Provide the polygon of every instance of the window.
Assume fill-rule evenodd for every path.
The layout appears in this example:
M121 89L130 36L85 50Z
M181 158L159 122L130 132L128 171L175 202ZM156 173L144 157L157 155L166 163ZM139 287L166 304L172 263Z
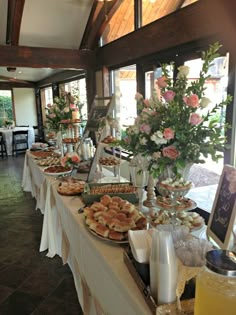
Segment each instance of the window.
M71 94L75 99L75 104L79 107L80 115L80 116L83 121L87 121L87 101L86 86L86 82L85 78L77 80L76 80L61 84L60 83L59 90L60 88L60 93L64 92L71 93Z
M125 130L127 126L134 123L134 120L137 116L137 109L136 104L135 95L137 91L136 76L136 65L125 67L113 71L114 85L115 102L116 106L115 111L115 116L119 123L121 130Z
M199 0L190 0L182 1L170 0L166 1L154 0L142 0L142 24L143 26L148 24L165 16L175 11L193 3Z
M3 126L6 119L13 120L14 120L14 117L12 105L12 92L9 90L0 90L0 126Z
M134 31L134 0L123 0L122 4L120 6L113 16L112 17L105 29L103 33L100 41L101 45L102 46L119 38L133 31ZM103 4L106 5L106 3Z

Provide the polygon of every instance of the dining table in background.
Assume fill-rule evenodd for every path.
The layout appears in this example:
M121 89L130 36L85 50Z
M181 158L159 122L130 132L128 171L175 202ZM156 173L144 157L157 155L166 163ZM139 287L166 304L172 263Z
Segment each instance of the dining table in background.
M5 140L7 149L7 153L8 155L12 155L12 145L13 131L19 131L28 130L28 148L31 148L33 142L34 144L35 140L35 135L34 128L32 127L15 127L11 129L5 128L0 128L0 132L2 132Z

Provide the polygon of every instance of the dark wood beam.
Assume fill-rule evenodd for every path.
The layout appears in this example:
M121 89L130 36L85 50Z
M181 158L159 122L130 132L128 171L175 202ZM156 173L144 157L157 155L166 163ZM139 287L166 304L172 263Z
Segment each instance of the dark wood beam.
M114 0L110 2L104 2L104 3L96 1L94 2L88 22L86 26L86 27L83 38L81 42L80 49L84 48L95 49L98 45L98 41L109 21L115 12L123 1L124 0Z
M8 7L7 26L6 43L12 45L18 45L19 42L20 30L22 18L24 8L25 0L8 0Z
M8 82L0 81L0 90L8 90L14 88L35 88L36 86L35 84L31 82L32 83L26 83L12 82Z
M47 48L36 47L14 46L0 46L0 66L30 67L35 68L62 68L87 69L93 69L95 65L95 53L91 50L86 49L82 50L61 49Z
M37 87L40 87L49 85L53 83L54 82L62 82L75 80L85 76L85 72L81 70L65 70L50 76L36 83Z
M232 7L235 6L235 0L229 0L225 2L218 0L206 0L204 1L199 1L150 24L100 48L97 51L97 68L101 68L105 66L112 68L126 65L137 62L142 58L162 52L191 42L203 40L207 38L216 38L231 52L232 56L236 56L236 47L232 38L236 38L236 10L232 11ZM230 9L231 15L228 12Z

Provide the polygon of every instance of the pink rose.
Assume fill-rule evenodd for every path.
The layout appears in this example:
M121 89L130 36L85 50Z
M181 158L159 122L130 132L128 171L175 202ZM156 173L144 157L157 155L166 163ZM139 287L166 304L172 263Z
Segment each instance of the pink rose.
M201 123L202 122L202 118L199 114L195 113L192 113L189 118L189 123L192 125L197 125Z
M138 101L139 101L143 99L143 95L137 92L135 95L135 100Z
M161 76L163 77L158 77L160 78L156 79L156 83L159 88L165 88L167 85L167 81L166 83L167 78L165 76Z
M167 157L173 160L175 160L180 154L178 150L177 150L175 146L170 146L166 147L162 149L162 153L164 157Z
M51 108L53 106L50 104L51 103L47 104L47 108Z
M151 130L151 129L150 125L143 123L145 124L141 124L140 127L140 131L144 133L149 134Z
M170 128L165 128L163 134L164 138L168 140L173 139L175 134L174 130Z
M173 100L175 96L176 93L174 91L170 90L167 91L162 94L162 95L165 100L165 101L169 102Z
M61 158L60 162L63 167L65 167L67 162L67 157L65 156L62 158Z
M148 99L144 99L144 101L143 101L146 107L149 107L150 105L150 101Z
M76 107L76 105L74 104L70 104L70 109L75 109Z
M188 97L184 97L184 99L183 97L184 101L187 105L188 106L192 108L198 108L199 106L199 99L197 95L195 94L193 94Z
M72 163L76 163L75 164L80 162L80 159L78 155L73 155L71 158Z
M49 118L53 119L54 118L56 117L56 114L52 113L50 115L49 113Z

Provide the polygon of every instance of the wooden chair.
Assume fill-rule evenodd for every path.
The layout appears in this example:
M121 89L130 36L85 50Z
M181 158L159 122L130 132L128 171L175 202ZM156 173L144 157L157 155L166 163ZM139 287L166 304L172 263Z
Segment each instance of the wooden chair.
M18 131L13 131L12 144L12 156L17 156L18 152L19 153L25 152L28 148L28 130L22 130Z
M4 154L6 157L8 156L7 151L6 144L3 133L1 131L0 134L0 149L1 147L0 153L2 158L4 158Z

